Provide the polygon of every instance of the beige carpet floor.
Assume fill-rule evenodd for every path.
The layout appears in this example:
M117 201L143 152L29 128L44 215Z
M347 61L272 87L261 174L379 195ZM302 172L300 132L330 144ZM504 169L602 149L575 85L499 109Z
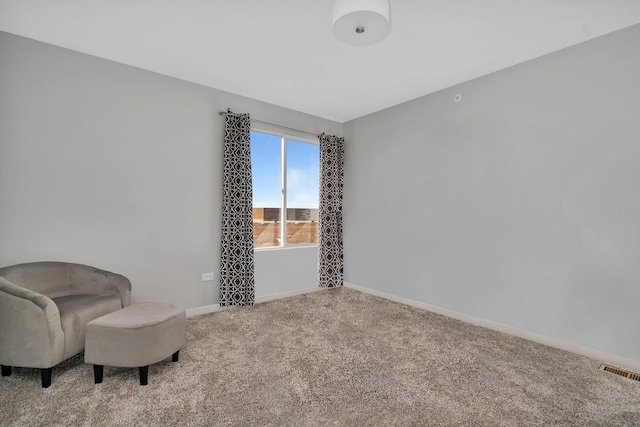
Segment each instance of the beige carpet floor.
M52 387L41 389L38 370L14 368L13 376L0 378L0 426L387 426L640 426L640 383L598 370L597 361L475 326L342 287L269 302L244 309L231 309L188 320L188 342L180 353L180 362L172 363L170 358L149 368L149 386L139 386L137 369L105 368L105 382L94 386L91 366L84 364L81 354L55 367Z

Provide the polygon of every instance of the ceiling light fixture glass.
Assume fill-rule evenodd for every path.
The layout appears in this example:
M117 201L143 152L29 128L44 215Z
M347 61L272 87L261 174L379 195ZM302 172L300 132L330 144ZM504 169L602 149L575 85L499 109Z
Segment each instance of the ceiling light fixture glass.
M381 41L389 34L391 26L390 19L390 7L389 0L335 0L333 10L333 32L340 40L351 45L362 46L370 45Z

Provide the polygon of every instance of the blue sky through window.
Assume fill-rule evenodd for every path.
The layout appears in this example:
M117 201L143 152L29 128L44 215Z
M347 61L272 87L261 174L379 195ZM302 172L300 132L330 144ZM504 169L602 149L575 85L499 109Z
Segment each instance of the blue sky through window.
M302 142L289 139L287 146L287 208L318 208L319 202L319 145ZM253 207L280 207L281 201L280 195L281 183L281 138L278 136L252 131L251 136L251 148L253 183Z

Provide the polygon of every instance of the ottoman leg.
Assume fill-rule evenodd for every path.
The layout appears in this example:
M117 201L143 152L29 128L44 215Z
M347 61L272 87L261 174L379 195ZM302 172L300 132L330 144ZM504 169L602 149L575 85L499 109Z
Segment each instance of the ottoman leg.
M2 375L3 377L8 376L10 376L12 372L12 367L10 366L1 365L1 369Z
M175 352L172 356L172 362L177 362L179 358L179 350Z
M148 365L143 367L139 367L140 380L140 384L143 385L147 385L148 383L148 369Z
M103 365L95 365L94 363L93 367L94 375L94 382L95 384L99 384L103 382Z
M46 369L40 369L41 373L41 376L42 388L47 388L51 385L52 377L52 368L48 368Z

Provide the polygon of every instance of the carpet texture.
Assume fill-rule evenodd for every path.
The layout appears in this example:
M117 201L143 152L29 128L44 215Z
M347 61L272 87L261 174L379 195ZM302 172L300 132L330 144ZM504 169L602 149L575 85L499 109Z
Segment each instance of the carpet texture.
M640 383L598 370L597 361L386 300L344 287L263 303L250 308L232 309L188 319L188 341L180 353L180 362L172 363L170 358L149 367L149 386L139 386L137 369L105 367L103 384L93 385L92 367L79 355L54 368L53 386L42 390L38 370L14 368L12 376L0 379L0 426L100 425L131 426L368 426L640 426Z

